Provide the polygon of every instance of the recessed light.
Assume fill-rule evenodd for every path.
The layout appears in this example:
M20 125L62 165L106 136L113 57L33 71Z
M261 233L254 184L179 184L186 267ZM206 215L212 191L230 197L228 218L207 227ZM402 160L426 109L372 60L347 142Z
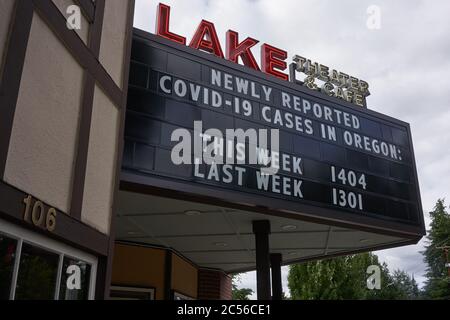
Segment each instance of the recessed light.
M287 231L293 231L297 229L297 226L295 225L284 225L280 228L282 228L282 230Z
M197 210L188 210L184 211L184 214L188 216L197 216L201 215L201 212Z
M227 247L228 245L227 243L223 242L218 242L214 243L215 246L220 247Z

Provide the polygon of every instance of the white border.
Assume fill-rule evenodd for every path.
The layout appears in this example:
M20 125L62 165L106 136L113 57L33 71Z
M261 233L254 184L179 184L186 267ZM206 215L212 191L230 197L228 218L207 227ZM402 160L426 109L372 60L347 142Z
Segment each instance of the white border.
M155 288L143 288L139 287L119 286L111 286L110 289L111 291L116 290L114 291L133 292L146 293L150 293L150 300L155 300L155 296L156 290ZM110 297L110 300L129 300L131 299L116 297Z

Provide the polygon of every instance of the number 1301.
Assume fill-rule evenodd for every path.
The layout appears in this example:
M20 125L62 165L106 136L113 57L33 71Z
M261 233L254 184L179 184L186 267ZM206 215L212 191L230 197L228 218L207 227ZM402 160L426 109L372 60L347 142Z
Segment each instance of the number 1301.
M362 195L353 192L347 191L340 189L333 188L332 193L333 191L333 204L341 207L354 209L363 210L363 204Z

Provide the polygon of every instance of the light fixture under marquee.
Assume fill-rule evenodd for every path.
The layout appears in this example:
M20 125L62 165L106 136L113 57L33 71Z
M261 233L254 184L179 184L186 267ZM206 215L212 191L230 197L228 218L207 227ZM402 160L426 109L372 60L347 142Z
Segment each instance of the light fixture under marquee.
M297 226L295 225L284 225L280 228L284 231L293 231L297 229Z
M184 211L184 214L187 216L199 216L201 215L201 211L197 210L188 210Z

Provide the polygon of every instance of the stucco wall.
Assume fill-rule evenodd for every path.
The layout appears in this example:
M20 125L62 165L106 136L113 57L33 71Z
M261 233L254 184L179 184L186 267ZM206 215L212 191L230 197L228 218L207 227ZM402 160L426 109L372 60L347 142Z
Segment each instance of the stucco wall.
M114 185L120 119L119 110L97 86L95 91L88 157L82 213L82 221L92 226L103 233L109 233L110 219L112 212ZM122 84L124 68L123 64L125 49L128 7L131 2L120 0L106 0L100 51L100 62L118 86L122 89Z
M33 18L24 64L3 180L9 184L69 214L72 198L75 164L78 151L78 141L85 81L85 71L64 44L36 11ZM104 233L109 234L112 211L119 141L120 107L114 104L98 84L94 92L92 114L81 215L81 221ZM118 0L106 0L101 39L101 53L99 59L119 87L122 87L126 41L126 34L130 1ZM14 0L2 0L0 4L0 53L2 57L8 30L8 22L12 14ZM88 21L82 16L81 29L76 31L86 44L89 38ZM67 17L67 6L74 4L74 0L52 0L56 7Z
M110 219L112 211L116 163L120 118L119 111L99 87L95 87L94 99L92 116L88 157L82 212L82 221L94 227L104 233L109 233Z
M83 70L41 18L35 12L33 20L24 66L9 148L4 179L8 183L32 195L65 212L68 211L71 195L71 190L81 99Z
M124 68L123 64L124 52L125 52L123 44L125 40L126 32L126 22L128 10L130 4L129 1L119 0L107 0L105 4L105 10L101 45L100 50L100 61L112 77L112 78L119 87L122 88L122 83Z
M10 31L11 19L14 8L15 0L2 0L0 3L0 80L3 70L3 68L7 43L8 37Z

